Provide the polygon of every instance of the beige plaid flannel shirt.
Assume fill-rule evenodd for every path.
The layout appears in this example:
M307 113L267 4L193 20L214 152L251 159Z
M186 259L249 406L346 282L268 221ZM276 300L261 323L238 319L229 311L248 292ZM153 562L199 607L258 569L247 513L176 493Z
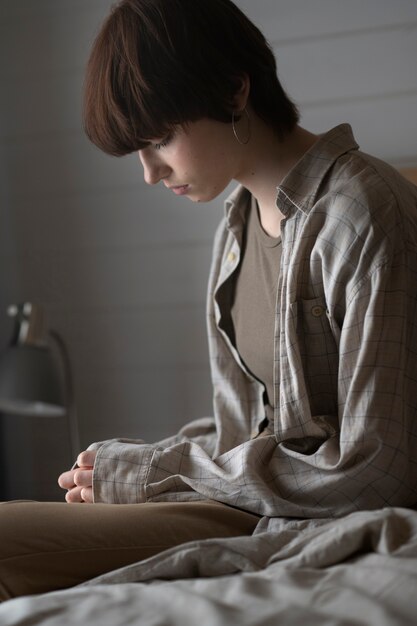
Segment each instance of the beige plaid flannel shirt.
M230 278L239 263L245 189L239 187L226 203L226 217L216 234L208 297L208 329L214 396L214 418L201 418L184 427L177 436L149 446L140 440L112 440L91 445L97 450L93 484L95 502L127 503L213 499L263 515L272 516L325 517L343 515L358 509L373 509L389 505L414 506L417 499L417 189L386 164L359 151L348 124L342 124L321 137L292 170L278 188L277 205L285 217L282 224L282 259L279 279L274 350L275 415L273 432L261 437L255 437L265 416L262 385L246 371L221 324L230 290Z

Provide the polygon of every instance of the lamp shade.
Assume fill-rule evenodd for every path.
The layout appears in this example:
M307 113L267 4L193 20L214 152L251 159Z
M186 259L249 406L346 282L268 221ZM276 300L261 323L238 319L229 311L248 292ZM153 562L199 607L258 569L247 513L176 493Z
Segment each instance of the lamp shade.
M64 416L66 412L66 403L57 365L54 360L50 348L46 346L25 344L21 345L10 345L0 356L0 412L17 415L52 417Z

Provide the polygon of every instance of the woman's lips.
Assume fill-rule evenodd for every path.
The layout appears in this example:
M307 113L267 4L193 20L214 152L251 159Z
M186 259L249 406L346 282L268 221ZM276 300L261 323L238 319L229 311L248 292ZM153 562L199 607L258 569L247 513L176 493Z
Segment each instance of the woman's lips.
M169 189L173 191L176 195L184 195L187 193L189 186L190 185L181 185L179 186L169 186Z

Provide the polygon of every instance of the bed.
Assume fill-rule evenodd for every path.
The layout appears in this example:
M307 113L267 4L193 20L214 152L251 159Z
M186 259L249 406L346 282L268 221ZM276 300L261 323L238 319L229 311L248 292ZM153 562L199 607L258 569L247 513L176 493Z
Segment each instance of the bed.
M109 573L71 589L10 600L0 605L0 626L63 626L69 624L81 624L91 626L127 626L132 624L190 626L246 626L293 625L348 626L362 624L369 626L417 625L417 511L401 508L386 508L375 511L361 511L336 520L296 520L263 518L251 537L198 541L173 548L149 559Z

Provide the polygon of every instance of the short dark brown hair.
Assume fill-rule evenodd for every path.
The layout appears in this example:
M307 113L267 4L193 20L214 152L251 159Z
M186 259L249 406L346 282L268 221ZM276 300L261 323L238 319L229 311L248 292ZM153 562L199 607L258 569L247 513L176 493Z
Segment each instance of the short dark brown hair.
M285 93L278 79L274 54L261 32L231 0L123 0L114 7L104 23L93 45L86 71L84 98L84 122L86 133L93 143L109 154L121 156L143 148L150 139L165 138L175 126L207 117L224 122L230 122L233 109L233 98L245 73L250 79L250 102L257 115L270 125L281 138L292 130L299 118L297 109Z

